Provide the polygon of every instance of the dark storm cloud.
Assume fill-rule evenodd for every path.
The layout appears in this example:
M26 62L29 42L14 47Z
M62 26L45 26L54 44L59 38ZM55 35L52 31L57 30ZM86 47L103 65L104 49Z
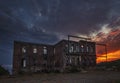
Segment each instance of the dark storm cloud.
M51 17L50 21L51 20L48 24L48 26L51 26L53 31L54 30L55 30L59 32L60 31L64 33L87 33L85 34L89 33L88 28L92 30L93 29L97 29L101 28L96 25L101 24L107 22L107 16L111 8L111 1L109 0L98 0L100 1L92 0L69 0L69 2L66 0L60 0L59 9L58 7L57 14L53 17ZM51 19L54 18L54 20ZM56 18L58 19L55 19ZM67 32L64 32L65 31Z
M46 18L44 16L39 18L39 16L35 15L38 14L39 12L38 10L37 13L36 12L34 12L34 10L32 8L29 8L31 5L30 4L32 4L32 0L31 1L29 1L30 3L26 3L26 1L25 2L24 1L22 2L21 0L21 3L18 2L16 2L16 4L14 3L14 7L12 3L12 7L10 6L11 8L5 7L6 5L4 4L3 7L0 8L0 20L1 22L0 23L1 28L0 29L3 29L4 31L6 30L6 31L8 31L8 33L15 34L18 35L20 38L22 36L25 35L23 38L25 37L26 39L27 37L31 37L31 41L32 39L37 39L38 38L39 39L39 38L44 38L44 37L50 40L50 38L52 38L51 41L54 40L53 38L55 38L56 39L56 36L54 34L50 34L48 32L43 32L43 30L42 30L43 28L41 26L36 26L37 20L41 21L43 23L42 21L44 21L44 18ZM27 7L24 7L25 6L25 3L27 4ZM23 5L20 5L20 4L23 4ZM19 5L22 7L19 7ZM19 5L17 5L19 3ZM39 19L37 19L38 17ZM26 35L27 37L25 37ZM29 9L27 10L27 9ZM52 38L52 37L54 37ZM8 3L9 3L9 2ZM24 2L24 3L23 2ZM18 8L17 8L18 7ZM36 8L35 8L36 9ZM37 19L37 20L36 20ZM47 37L48 37L48 38Z
M113 1L115 0L111 0L111 4L112 2L111 7L112 7L110 11L108 16L109 20L116 18L120 16L120 9L119 11L120 7L120 1L119 0Z
M115 1L111 0L68 0L70 1L66 0L25 0L27 1L22 0L20 1L18 0L13 3L9 1L7 3L11 8L13 17L17 18L21 20L30 28L31 28L34 26L36 26L38 28L43 27L47 30L52 32L54 31L62 33L71 34L80 33L85 34L89 34L88 28L91 30L97 30L100 28L99 24L103 24L108 22L111 18L115 12L118 14L119 5L118 0ZM40 12L41 16L42 15L41 17L38 16ZM22 7L21 5L22 3ZM113 11L114 9L114 13ZM74 26L74 30L73 28ZM68 32L65 32L66 31Z
M14 12L9 8L5 7L1 7L3 8L0 8L0 56L1 56L0 60L0 64L10 64L12 63L13 47L13 41L16 40L29 42L40 43L54 43L59 39L53 34L51 34L42 30L41 28L38 28L34 26L32 28L28 27L28 26L25 21L22 20L16 17L12 14Z

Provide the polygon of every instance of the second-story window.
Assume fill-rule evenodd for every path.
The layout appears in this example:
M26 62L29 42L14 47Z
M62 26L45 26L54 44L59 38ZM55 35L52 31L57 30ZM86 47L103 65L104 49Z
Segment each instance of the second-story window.
M66 43L64 51L67 53L68 53L68 45Z
M47 54L47 47L45 45L43 48L43 54Z
M70 65L72 62L70 57L69 60Z
M87 45L86 50L88 53L89 51L89 47Z
M81 52L84 52L84 47L85 46L81 45Z
M34 48L33 51L33 53L37 53L37 48Z
M55 47L54 49L54 55L56 52Z
M79 52L79 46L77 44L76 48L76 52Z
M93 47L91 45L90 50L91 54L93 51Z
M72 53L74 48L72 44L69 49L69 52Z
M26 53L26 48L24 47L22 47L22 52L25 53Z

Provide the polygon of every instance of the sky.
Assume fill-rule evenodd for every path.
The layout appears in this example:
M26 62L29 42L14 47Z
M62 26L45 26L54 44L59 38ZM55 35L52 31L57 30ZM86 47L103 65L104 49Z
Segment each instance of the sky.
M37 43L54 44L62 39L66 38L68 34L73 35L88 37L91 37L93 41L95 41L99 43L103 43L107 44L108 52L108 56L112 57L116 59L120 58L120 10L120 0L0 0L0 58L0 65L4 65L4 66L8 67L12 65L13 47L13 42L14 40L30 42ZM104 56L104 52L100 50L104 47L99 47L98 51L97 52L103 56ZM97 58L100 60L102 59Z

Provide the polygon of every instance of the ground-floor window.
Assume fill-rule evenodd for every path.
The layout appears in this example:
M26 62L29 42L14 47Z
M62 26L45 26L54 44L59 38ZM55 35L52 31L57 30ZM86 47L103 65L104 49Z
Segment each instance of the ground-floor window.
M23 68L26 67L26 59L22 59L22 66Z

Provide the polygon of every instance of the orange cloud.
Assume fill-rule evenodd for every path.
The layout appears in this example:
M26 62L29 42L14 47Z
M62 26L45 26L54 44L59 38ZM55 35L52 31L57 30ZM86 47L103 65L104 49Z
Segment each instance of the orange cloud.
M103 28L101 28L105 30L100 30L99 33L98 33L94 36L93 41L97 42L98 43L102 43L107 45L107 54L108 52L107 57L107 61L110 61L120 59L120 26L117 26L117 28L113 27L109 27L111 26L110 25L106 26ZM105 48L102 46L97 46L97 53L96 51L97 57L97 63L103 62L106 61L106 57L104 56L106 56L105 52Z
M120 50L113 52L107 54L107 61L111 61L115 60L120 59ZM104 62L106 61L106 54L104 54L99 57L97 57L97 63Z

